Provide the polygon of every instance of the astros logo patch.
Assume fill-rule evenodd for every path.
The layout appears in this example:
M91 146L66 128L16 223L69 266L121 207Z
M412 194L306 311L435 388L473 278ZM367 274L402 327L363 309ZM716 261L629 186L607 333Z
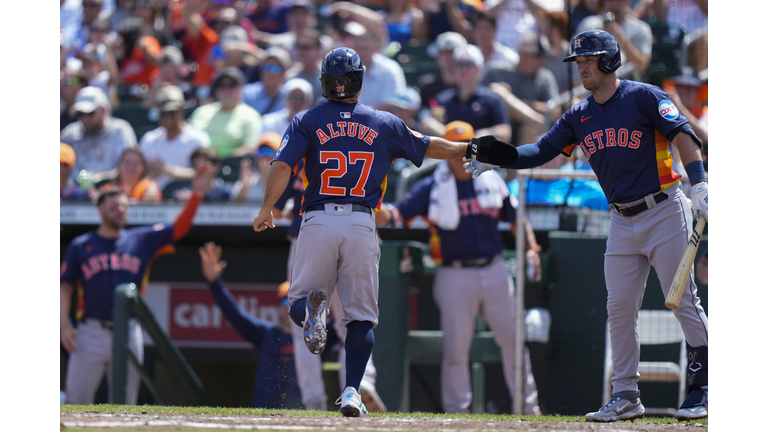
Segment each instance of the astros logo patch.
M581 48L581 43L583 39L584 38L576 38L578 39L574 39L573 43L573 47L576 48Z
M283 148L284 148L287 143L289 139L289 135L287 134L286 134L283 139L278 149L277 153L278 155Z
M668 120L675 120L679 116L679 112L675 105L671 101L667 100L664 100L660 102L658 107L659 113L662 117Z

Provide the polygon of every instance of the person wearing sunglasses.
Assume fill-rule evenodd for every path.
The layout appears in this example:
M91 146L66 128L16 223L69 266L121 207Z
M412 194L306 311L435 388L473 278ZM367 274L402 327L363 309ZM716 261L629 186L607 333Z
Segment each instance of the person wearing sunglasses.
M283 107L283 103L281 95L281 88L285 80L286 72L292 66L292 61L289 53L285 50L279 47L271 47L266 51L267 55L260 68L260 73L261 81L245 85L243 92L243 102L258 111L262 116L271 113L281 110Z
M76 163L71 175L75 177L83 170L95 173L107 172L115 168L124 150L137 145L137 138L131 125L123 119L112 117L110 110L110 104L104 91L97 87L87 86L78 91L71 109L78 121L69 124L60 132L60 141L71 146L77 155Z
M187 123L185 119L185 99L182 89L176 86L165 86L158 89L155 99L155 105L159 112L158 128L148 132L142 137L139 146L147 161L149 174L157 183L162 190L173 179L191 179L194 173L190 159L193 152L199 148L211 146L208 134Z
M215 148L221 157L240 156L253 153L255 149L262 131L262 119L260 113L240 100L246 78L237 67L226 67L217 74L212 86L215 102L202 105L195 109L190 118L189 123L208 134L211 140L211 146Z
M287 81L283 86L281 92L282 103L284 107L280 110L263 116L263 124L264 132L272 131L282 136L289 125L290 121L299 113L310 108L314 105L313 92L312 85L307 81L301 78L294 78Z

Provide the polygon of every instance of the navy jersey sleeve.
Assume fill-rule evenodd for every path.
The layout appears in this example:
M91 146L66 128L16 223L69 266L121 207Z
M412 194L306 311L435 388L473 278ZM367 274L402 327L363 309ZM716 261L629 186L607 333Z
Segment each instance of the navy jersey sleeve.
M560 117L553 126L541 139L541 141L548 143L569 157L574 146L578 144L578 140L571 122L574 117L578 122L578 115L576 115L574 109L578 105L575 105Z
M392 127L392 134L390 142L395 145L392 154L395 158L404 158L409 160L419 167L422 165L425 154L430 142L430 137L422 134L407 127L403 121L393 115L389 116Z
M236 331L245 339L254 344L257 348L261 346L267 331L273 326L267 322L257 319L239 307L229 290L225 287L221 278L216 281L208 284L214 298L223 315Z
M159 223L154 225L135 228L131 230L131 233L139 238L143 248L149 252L149 255L153 255L156 251L165 246L173 243L173 224L167 224Z
M427 215L430 201L430 195L434 182L432 175L417 182L405 196L402 200L394 204L398 210L403 220L408 220L416 216L423 215Z
M274 160L279 160L285 162L292 168L306 155L309 145L309 137L301 126L301 120L304 114L303 112L296 115L292 120L284 135Z
M660 88L650 85L645 87L646 91L641 93L642 99L640 104L640 109L647 117L656 129L658 131L669 140L674 137L675 130L687 123L688 119L682 115L678 109L671 101L667 93Z
M76 280L80 278L81 274L80 266L81 266L79 251L80 242L76 239L69 244L66 252L65 257L61 265L60 274L60 282L65 282L74 287L76 283Z

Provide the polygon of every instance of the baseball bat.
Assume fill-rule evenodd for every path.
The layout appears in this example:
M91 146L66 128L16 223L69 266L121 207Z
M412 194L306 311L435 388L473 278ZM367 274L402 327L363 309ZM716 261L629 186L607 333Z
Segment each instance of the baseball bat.
M694 231L691 236L687 245L665 301L665 306L673 310L677 308L681 299L686 283L700 243L701 238L706 222L705 217L699 216Z

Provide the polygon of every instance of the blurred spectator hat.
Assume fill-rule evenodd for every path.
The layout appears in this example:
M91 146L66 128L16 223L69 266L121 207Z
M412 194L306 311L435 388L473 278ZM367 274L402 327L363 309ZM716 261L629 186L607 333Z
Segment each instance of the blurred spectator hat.
M421 105L421 98L417 90L407 86L404 90L397 91L392 97L387 100L387 103L396 107L407 110L415 111L420 109Z
M484 58L482 53L478 47L470 44L465 46L456 48L453 53L454 61L457 62L469 62L473 63L477 67L482 68L484 63Z
M316 15L316 8L314 4L313 4L311 0L294 0L291 4L289 11L296 9L305 9L308 13L312 15Z
M444 138L448 140L455 141L471 141L474 136L474 131L473 127L469 124L465 122L461 121L454 121L446 124L446 130L444 134Z
M109 107L110 105L107 97L103 90L97 87L91 86L86 86L77 93L72 109L76 112L86 113L90 113L101 107Z
M304 79L300 78L293 78L287 81L286 81L281 90L283 97L287 98L289 94L295 90L299 90L303 93L305 97L311 100L313 96L313 90L312 86L309 82Z
M74 167L76 160L76 155L72 147L67 144L60 142L60 163L66 164L70 167Z
M263 147L265 146L271 148L275 152L279 149L282 137L276 132L272 131L268 131L263 133L260 137L258 147Z
M171 85L171 86L160 87L157 92L155 99L155 104L159 111L163 112L166 111L175 111L185 109L185 100L183 92L179 87Z
M529 32L523 35L518 49L518 53L523 53L532 54L541 57L546 55L550 48L548 38L541 36L534 32Z
M256 46L248 40L247 32L243 27L237 26L230 26L223 30L220 35L220 43L223 51L238 50L251 55L255 55L256 51Z
M159 60L159 64L170 63L178 67L184 63L184 57L181 50L178 47L171 45L162 48L162 52Z
M266 49L266 55L265 60L272 59L277 60L280 65L285 69L289 68L292 64L292 60L289 52L283 48L278 46L274 46Z
M467 40L459 33L450 31L439 34L434 43L433 43L428 46L427 51L428 55L434 58L437 57L437 52L444 50L453 50L459 47L467 46Z
M236 82L238 86L242 86L246 83L246 79L243 73L239 68L232 66L228 66L219 71L215 78L213 82L213 87L218 87L219 82L224 78L228 78L232 79Z
M702 85L702 81L696 72L692 67L688 66L682 66L679 74L671 78L671 81L678 85L683 85L697 87Z

